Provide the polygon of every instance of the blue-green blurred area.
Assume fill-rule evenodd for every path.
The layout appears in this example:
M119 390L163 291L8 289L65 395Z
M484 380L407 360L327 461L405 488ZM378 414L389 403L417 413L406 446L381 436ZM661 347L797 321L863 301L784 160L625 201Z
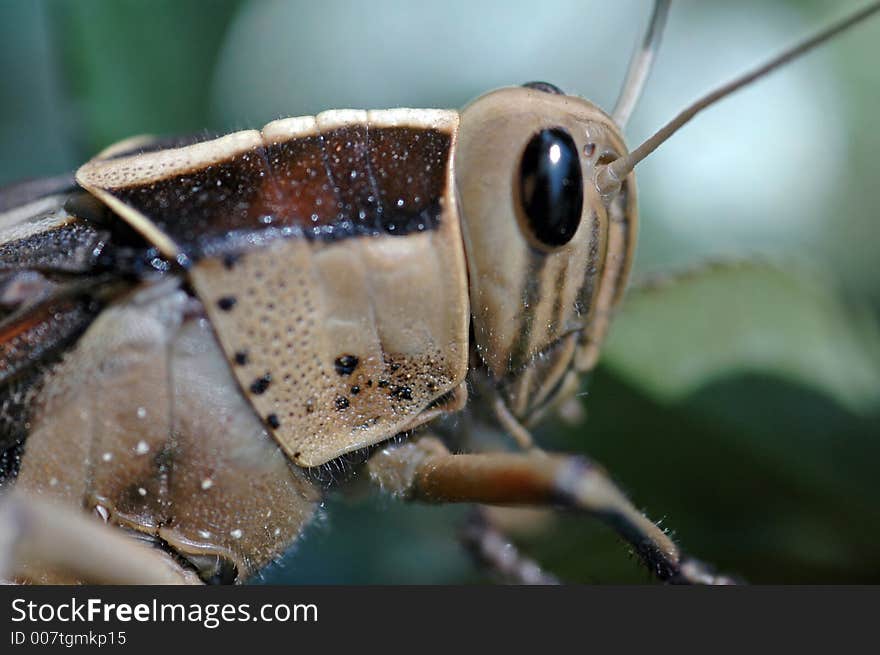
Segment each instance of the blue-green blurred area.
M634 288L618 317L600 369L583 389L584 420L573 427L551 420L539 432L543 444L554 449L587 453L602 462L652 518L662 518L687 551L754 582L880 582L880 329L880 222L878 218L880 69L877 65L880 20L874 20L701 115L639 168L642 231L634 276L648 284ZM4 0L0 10L0 182L67 171L116 139L142 133L169 134L257 127L270 119L340 107L461 106L485 90L541 78L611 109L632 48L649 14L649 2L628 1L468 2L221 0ZM263 574L268 582L449 582L489 580L458 547L457 534L467 509L407 506L369 494L353 498L331 497L290 558ZM633 145L698 95L863 3L825 0L719 3L676 1L656 68L626 134ZM530 529L512 529L519 544L560 577L581 581L646 581L646 576L609 531L582 517L530 518ZM684 270L691 274L667 279L656 275Z

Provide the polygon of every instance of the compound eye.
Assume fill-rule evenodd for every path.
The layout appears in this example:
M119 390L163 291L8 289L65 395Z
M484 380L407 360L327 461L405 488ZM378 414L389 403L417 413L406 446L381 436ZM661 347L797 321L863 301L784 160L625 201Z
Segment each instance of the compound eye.
M553 247L561 246L569 242L576 232L581 219L583 204L583 178L577 148L573 139L563 127L543 129L533 136L523 152L520 168L520 201L525 218L534 237L543 245Z
M565 93L557 86L548 82L538 81L533 81L521 85L524 87L555 95L565 95Z

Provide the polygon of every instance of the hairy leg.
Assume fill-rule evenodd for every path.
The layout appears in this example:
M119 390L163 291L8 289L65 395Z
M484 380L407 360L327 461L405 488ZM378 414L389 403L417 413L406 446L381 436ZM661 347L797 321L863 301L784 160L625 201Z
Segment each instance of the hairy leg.
M662 581L688 584L728 584L736 582L729 577L716 575L704 564L684 556L668 535L636 509L601 468L585 458L547 454L542 452L508 453L450 454L439 440L428 436L417 441L379 450L368 463L371 478L384 489L409 500L440 503L462 502L504 505L560 506L585 512L605 522L630 544L646 567Z
M475 507L463 528L461 537L464 544L477 562L496 574L504 581L522 585L558 585L560 580L542 569L538 563L521 553L513 544L508 537L494 522L484 507Z

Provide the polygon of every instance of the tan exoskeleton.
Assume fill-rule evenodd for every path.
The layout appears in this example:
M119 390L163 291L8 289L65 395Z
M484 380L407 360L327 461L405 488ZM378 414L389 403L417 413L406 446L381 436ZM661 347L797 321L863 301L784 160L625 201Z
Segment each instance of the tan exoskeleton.
M584 459L546 453L533 446L528 427L575 393L580 375L593 369L614 308L624 291L635 245L637 218L634 167L697 111L880 9L879 2L691 106L630 155L620 135L650 68L669 3L660 0L613 115L542 82L488 93L461 111L397 109L372 111L338 110L272 122L263 128L187 144L130 140L109 148L79 169L74 178L13 187L0 196L3 322L0 326L3 402L3 485L11 489L0 506L0 574L38 582L87 580L99 582L242 581L284 552L312 519L324 490L320 470L341 458L361 466L375 483L406 500L570 507L602 518L630 544L647 567L662 580L691 583L730 582L682 554L666 534L634 508L599 466ZM425 433L426 424L462 410L490 418L515 439L522 452L451 454L438 432Z

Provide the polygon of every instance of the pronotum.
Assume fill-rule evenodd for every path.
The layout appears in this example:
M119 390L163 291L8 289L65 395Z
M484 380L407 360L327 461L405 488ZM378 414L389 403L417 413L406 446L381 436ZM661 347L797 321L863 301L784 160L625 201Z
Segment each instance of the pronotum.
M596 515L613 526L659 578L679 582L728 582L691 558L634 508L599 467L586 460L547 454L533 446L527 428L577 390L577 377L594 367L612 310L622 296L634 247L637 215L633 165L619 132L649 68L668 3L659 1L646 39L648 58L638 58L614 117L543 82L489 93L459 112L443 110L334 110L198 142L125 141L109 148L79 169L75 176L9 187L2 196L5 263L3 364L8 540L3 552L7 575L35 580L241 581L280 554L307 525L324 490L321 468L343 457L384 488L414 501L565 505ZM445 416L462 411L486 417L509 433L523 453L450 454L442 442ZM88 519L64 512L47 500L85 508ZM28 514L53 517L42 524L26 520Z

